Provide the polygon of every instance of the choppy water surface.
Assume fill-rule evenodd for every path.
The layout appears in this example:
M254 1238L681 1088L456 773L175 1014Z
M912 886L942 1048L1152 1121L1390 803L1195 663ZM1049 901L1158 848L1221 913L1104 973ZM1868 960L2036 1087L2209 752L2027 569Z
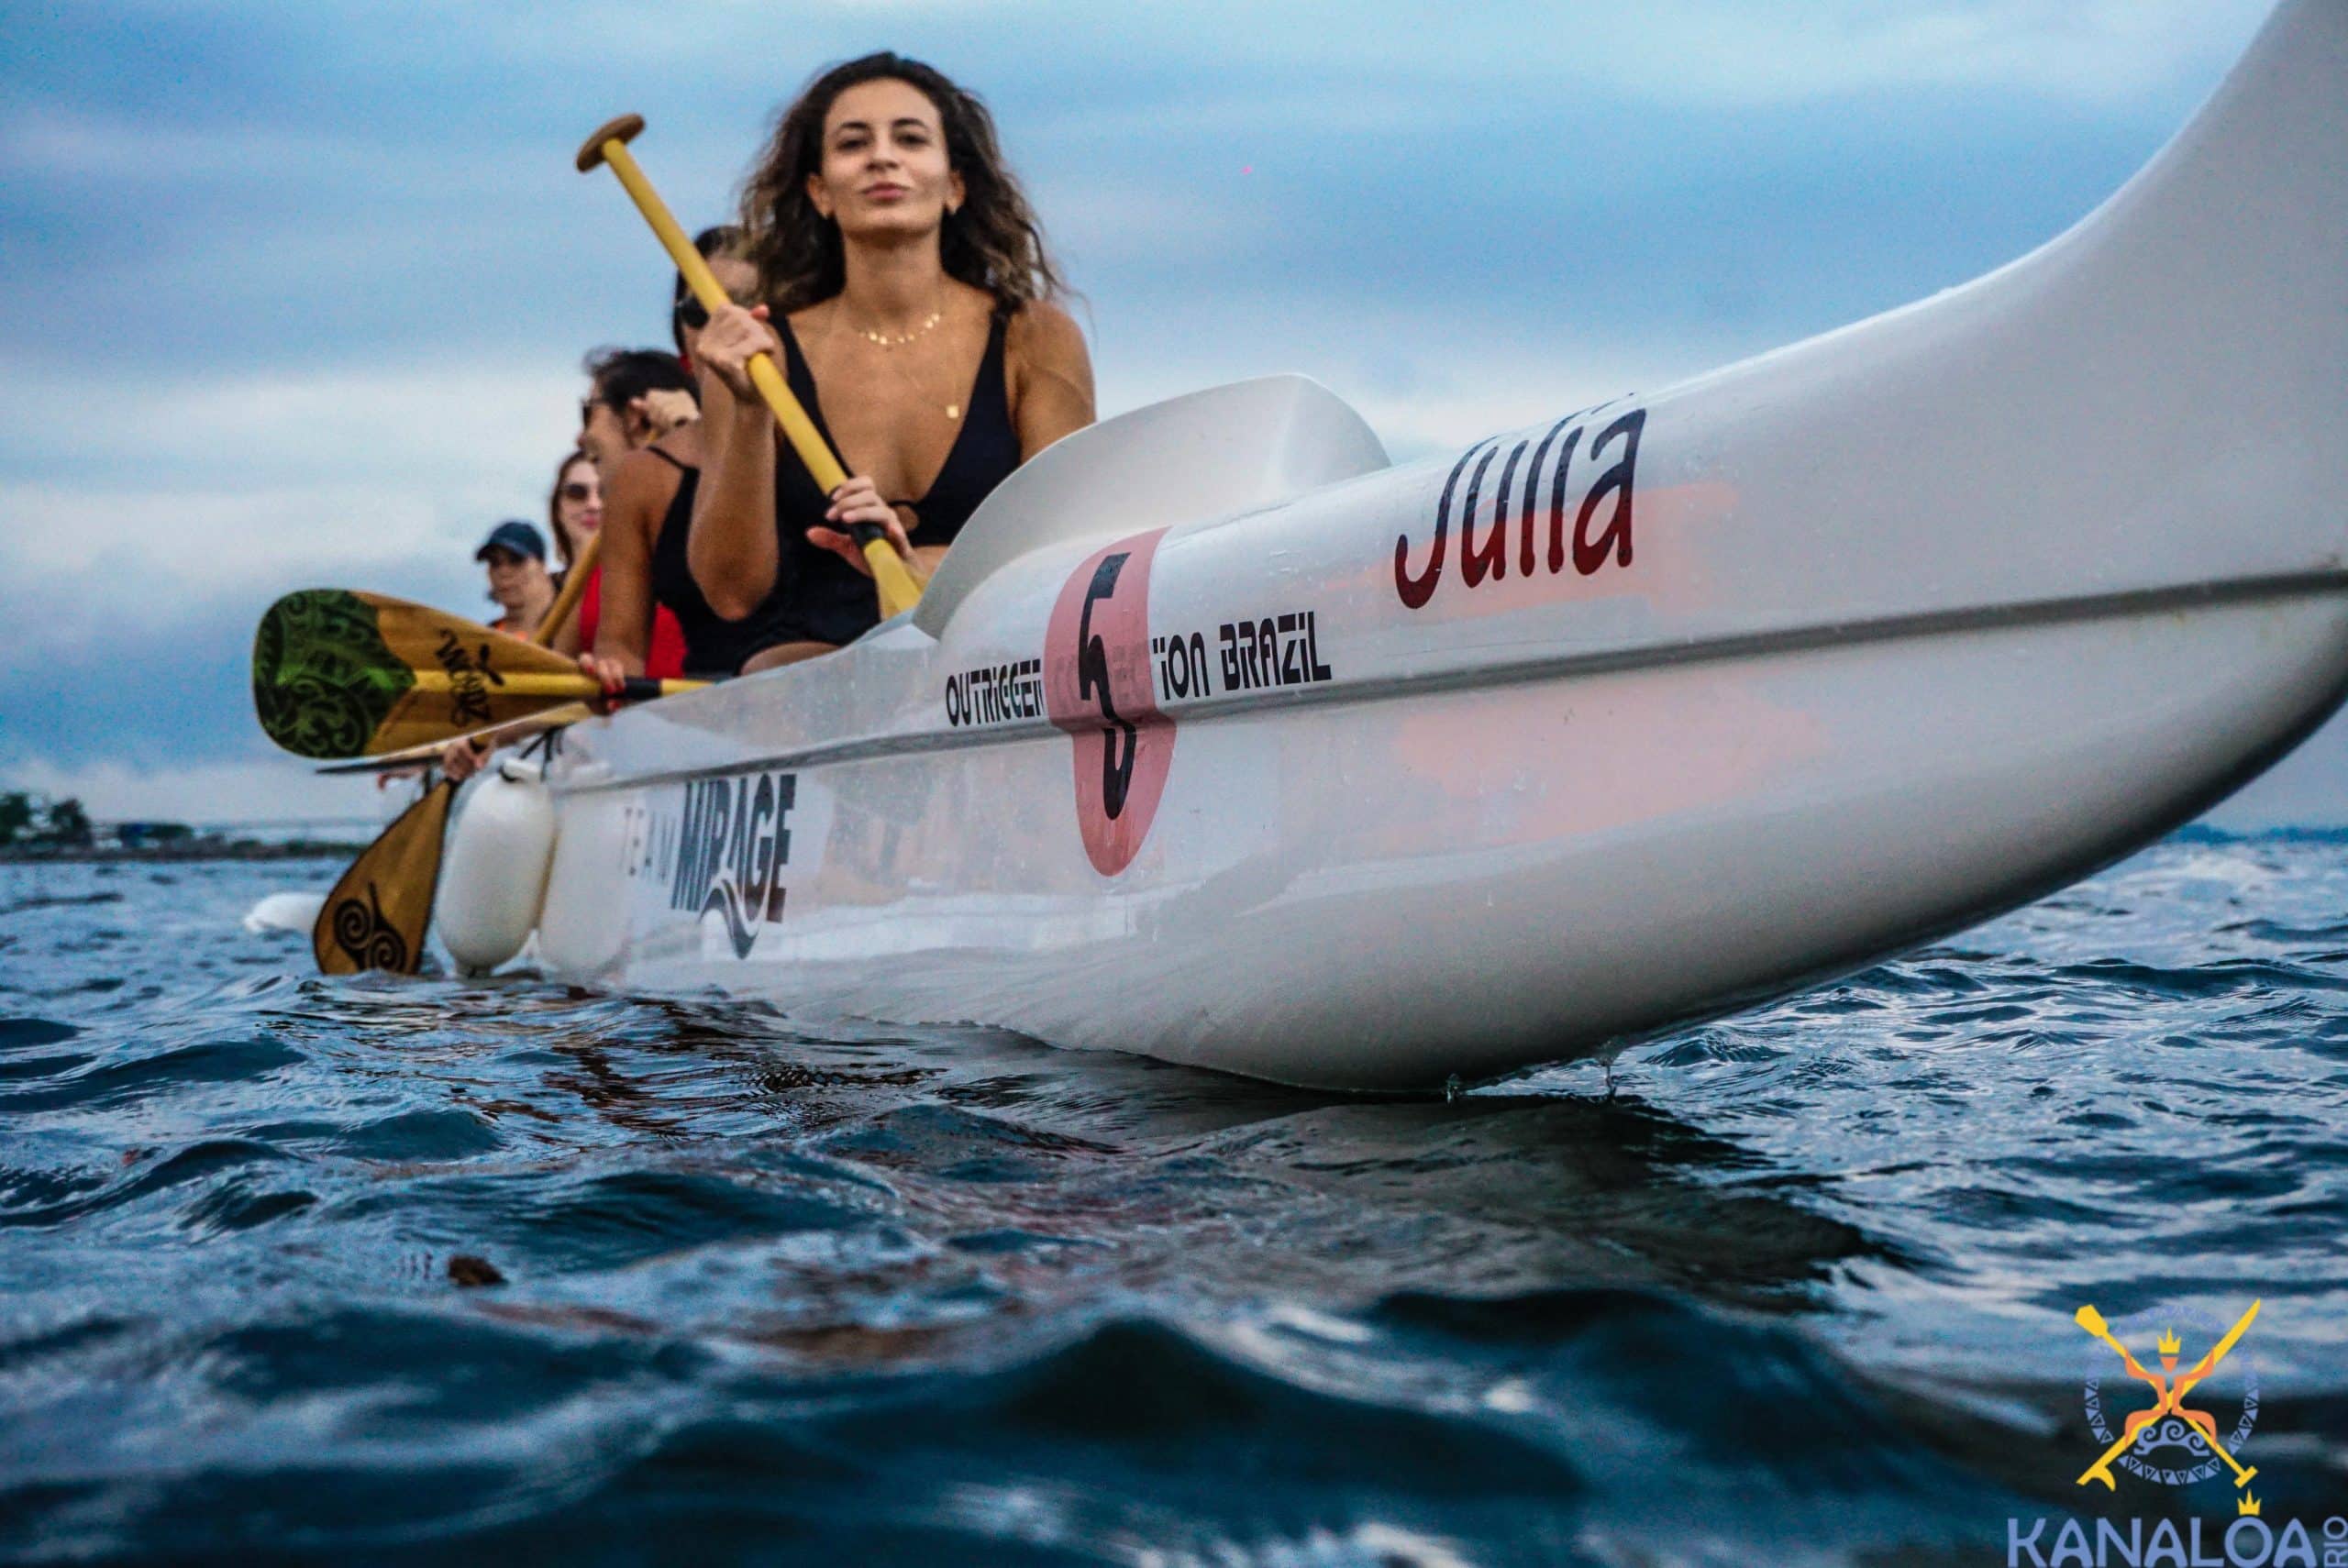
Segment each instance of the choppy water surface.
M329 983L311 977L304 941L238 929L262 893L331 880L333 866L0 868L0 1556L187 1559L1259 1562L2004 1562L2008 1516L2072 1510L2232 1518L2222 1478L2176 1494L2128 1477L2108 1503L2071 1484L2090 1459L2081 1382L2102 1352L2070 1320L2078 1304L2230 1323L2254 1296L2262 1413L2244 1451L2269 1518L2348 1511L2348 840L2187 835L2002 922L1798 1000L1632 1051L1616 1068L1561 1067L1442 1102L1347 1102L974 1031L809 1034L758 1006L602 998L541 983Z

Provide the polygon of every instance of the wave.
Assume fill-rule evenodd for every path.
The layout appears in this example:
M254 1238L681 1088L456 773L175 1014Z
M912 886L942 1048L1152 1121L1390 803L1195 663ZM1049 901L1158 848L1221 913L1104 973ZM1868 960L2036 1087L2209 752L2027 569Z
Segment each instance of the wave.
M1191 1319L1115 1314L1052 1338L1033 1331L969 1364L896 1373L818 1358L747 1360L721 1345L409 1308L296 1313L183 1340L167 1375L226 1418L208 1448L129 1463L128 1424L101 1425L79 1462L0 1490L0 1547L72 1541L108 1551L274 1558L323 1552L609 1560L618 1543L657 1543L690 1521L695 1555L725 1562L787 1548L797 1561L1525 1562L1808 1558L1836 1562L1966 1540L2009 1494L1968 1478L1874 1391L1803 1335L1641 1292L1554 1290L1483 1300L1401 1293L1345 1320L1307 1313ZM0 1375L61 1359L114 1364L137 1354L138 1336L111 1319L0 1346ZM100 1530L95 1501L134 1479L139 1506ZM1662 1401L1648 1373L1661 1364L1689 1370ZM272 1410L308 1411L300 1445Z
M2006 919L1779 1004L1445 1100L1337 1100L981 1030L814 1031L769 1007L591 994L541 982L322 981L293 944L238 931L267 874L240 867L9 923L0 998L0 1556L288 1560L652 1557L677 1542L712 1558L1241 1563L1987 1560L2016 1508L2069 1507L2079 1465L2081 1303L2118 1315L2175 1303L2227 1320L2265 1300L2246 1353L2265 1382L2261 1496L2315 1497L2342 1463L2336 1308L2348 1283L2329 1242L2348 1188L2342 844L2305 834L2169 844Z

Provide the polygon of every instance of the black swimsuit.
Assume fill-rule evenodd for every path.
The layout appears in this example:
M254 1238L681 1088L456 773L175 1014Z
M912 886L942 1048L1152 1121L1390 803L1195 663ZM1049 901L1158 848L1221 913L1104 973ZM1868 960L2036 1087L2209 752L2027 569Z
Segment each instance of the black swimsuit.
M807 542L806 529L824 525L828 502L803 465L788 454L779 455L775 496L779 539L778 595L785 635L770 639L846 644L878 624L879 615L874 584L835 553ZM908 536L916 547L949 544L984 498L1020 464L1020 446L1011 417L1004 361L1006 315L999 310L992 317L987 347L966 404L962 425L935 481L925 497L891 503L914 512ZM824 418L814 379L787 320L774 321L784 348L789 385L828 445L839 450Z
M688 558L689 536L700 471L656 447L646 449L680 469L678 487L651 547L650 577L654 599L672 613L685 639L684 670L695 676L731 676L753 652L793 637L784 620L781 593L772 592L745 618L731 621L717 614L710 606L691 572Z

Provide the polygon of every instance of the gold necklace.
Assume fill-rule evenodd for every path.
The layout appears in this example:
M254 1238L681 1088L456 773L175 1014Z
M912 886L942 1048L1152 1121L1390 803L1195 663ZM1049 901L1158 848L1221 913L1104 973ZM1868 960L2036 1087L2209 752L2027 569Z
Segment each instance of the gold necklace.
M927 333L942 320L945 311L943 304L916 327L906 333L895 335L876 333L844 322L844 311L835 309L831 321L850 326L850 329L883 349L892 349L902 344L909 343ZM918 401L933 404L937 403L935 393L903 364L892 360L892 366L901 381L913 389ZM944 414L949 422L958 420L963 411L958 400L943 403Z
M941 321L945 313L942 306L931 313L919 326L905 332L893 334L879 332L858 326L852 328L867 340L882 348L889 349L913 342L928 333Z

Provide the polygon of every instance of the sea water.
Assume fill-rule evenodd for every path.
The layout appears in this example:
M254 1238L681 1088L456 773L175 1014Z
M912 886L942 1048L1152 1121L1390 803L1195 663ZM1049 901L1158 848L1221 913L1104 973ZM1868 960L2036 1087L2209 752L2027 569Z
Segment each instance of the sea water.
M1290 1563L2006 1562L2032 1518L2204 1519L2213 1544L2251 1494L2273 1526L2348 1509L2348 838L2191 833L1993 924L1771 1008L1447 1098L1349 1101L974 1029L809 1031L766 1005L603 996L538 981L320 980L301 935L242 929L260 898L330 882L331 864L0 867L0 1557L37 1560ZM2092 1304L2149 1358L2158 1325L2187 1324L2188 1360L2256 1299L2262 1308L2212 1386L2254 1482L2077 1484L2098 1452L2083 1397L2096 1377L2115 1420L2143 1389L2073 1318Z

